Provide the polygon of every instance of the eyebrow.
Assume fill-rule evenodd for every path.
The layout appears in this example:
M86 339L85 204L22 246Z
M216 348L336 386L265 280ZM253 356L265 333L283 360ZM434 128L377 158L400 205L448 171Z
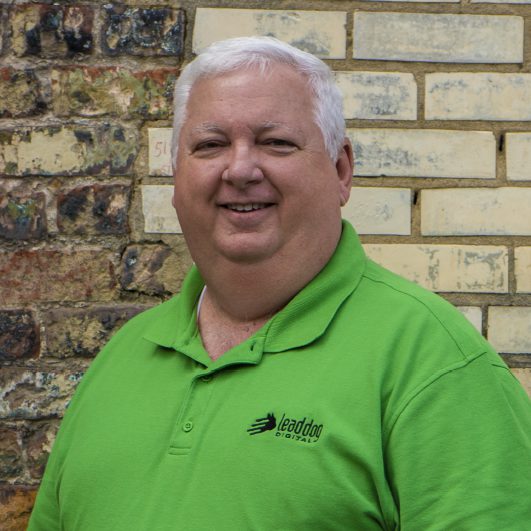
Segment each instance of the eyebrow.
M223 128L216 123L212 122L205 122L192 128L191 133L193 134L216 133L223 133ZM297 132L297 130L293 128L282 122L266 121L259 125L258 130L260 132L268 131L273 129L280 128L284 128L290 131Z

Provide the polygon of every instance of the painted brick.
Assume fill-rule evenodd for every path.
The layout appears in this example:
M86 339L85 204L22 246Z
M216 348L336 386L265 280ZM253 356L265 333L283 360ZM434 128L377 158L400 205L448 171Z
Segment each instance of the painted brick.
M353 187L349 201L342 209L342 216L352 223L359 234L384 234L407 235L411 234L411 190L403 188L395 188Z
M144 218L144 231L147 233L182 233L176 214L171 202L173 195L173 186L169 185L142 185L142 207Z
M422 177L474 178L494 179L496 175L496 143L494 135L490 132L442 130L398 129L348 129L347 133L353 144L355 164L354 175L359 176Z
M173 294L179 291L182 282L191 264L191 260L184 244L171 247L164 245L130 245L123 254L120 270L120 280L122 288L128 291L134 291L154 295L164 295Z
M258 35L271 36L275 37L322 58L331 59L338 59L345 58L346 50L346 12L328 11L310 11L231 9L197 8L193 36L193 51L197 54L213 42L224 39L234 37Z
M149 174L156 176L172 176L171 159L171 148L172 128L148 128L148 141L149 145L148 149L149 167Z
M488 314L488 339L498 352L512 354L531 354L531 307L490 306Z
M531 121L531 74L468 73L435 73L426 75L426 92L425 113L426 119L449 120L486 120L501 121L506 120Z
M94 15L92 6L85 5L79 6L66 6L43 4L20 4L12 7L11 25L12 39L12 50L17 56L40 55L47 57L56 57L69 56L80 53L87 54L92 52L93 44L93 23Z
M523 59L523 18L514 16L402 13L368 12L355 12L354 17L354 58L407 61L479 63L521 63Z
M67 116L73 114L86 117L109 115L117 115L123 118L141 117L151 119L167 118L171 114L172 89L178 70L174 68L162 68L154 70L134 71L119 67L65 67L52 70L53 107L55 114Z
M148 306L134 305L121 305L119 306L103 306L80 309L62 308L51 310L47 313L45 321L46 355L55 358L86 357L94 357L115 332L126 322L139 312L148 308Z
M456 189L423 190L421 194L421 231L423 235L531 235L531 215L525 215L531 211L531 188L462 188Z
M113 275L113 267L114 253L99 249L78 249L69 249L21 250L12 252L0 251L0 300L9 305L32 303L40 301L78 301L97 300L104 301L112 299L115 293L115 283Z
M9 67L2 67L0 70L0 118L17 118L36 115L41 113L45 110L46 105L41 85L34 71L29 69L22 70Z
M37 492L37 488L18 485L10 485L4 484L0 486L0 521L6 523L5 531L18 531L27 529L27 525Z
M457 308L471 323L481 334L482 331L482 311L480 307L470 306L458 306Z
M506 141L507 171L507 180L527 180L531 181L531 133L507 133L505 136Z
M59 126L40 127L31 129L9 130L0 131L0 173L13 176L98 174L107 171L113 174L125 173L131 166L139 149L138 129L133 127L107 126L103 125L98 127L80 126L65 127Z
M364 247L369 257L393 271L431 290L440 292L497 293L508 293L508 248L497 246L449 245L387 244L365 244Z
M3 367L0 376L0 419L40 419L61 416L82 376L82 372L70 370L64 373L54 372L34 371L19 367Z
M164 56L181 56L184 48L185 18L183 10L164 7L158 7L140 8L132 6L109 4L103 6L105 13L105 19L103 23L101 32L102 50L109 55Z
M514 375L520 382L530 398L531 398L531 368L514 368L510 370Z
M10 193L3 193L0 188L0 238L11 240L21 240L38 239L44 237L47 231L46 204L46 199L44 193L40 192L18 193L14 192Z
M520 293L531 293L531 247L515 247L515 267L516 287L516 291Z
M59 194L57 200L57 225L60 233L81 235L88 234L121 234L128 231L128 215L130 191L130 186L121 184L107 185L94 184L86 186L81 186Z
M413 120L417 119L417 87L413 75L408 73L347 72L338 71L334 73L336 81L344 97L344 113L346 119L382 119Z
M34 358L38 356L40 349L40 334L38 325L31 311L24 310L0 310L0 361L7 360L17 360Z

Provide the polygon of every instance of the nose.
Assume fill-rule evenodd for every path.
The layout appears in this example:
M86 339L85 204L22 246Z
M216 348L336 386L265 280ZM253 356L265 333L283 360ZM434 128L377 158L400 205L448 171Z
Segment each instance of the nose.
M257 159L257 155L251 146L240 144L234 144L231 149L229 162L222 174L222 180L239 188L243 189L251 184L255 184L263 180L264 176Z

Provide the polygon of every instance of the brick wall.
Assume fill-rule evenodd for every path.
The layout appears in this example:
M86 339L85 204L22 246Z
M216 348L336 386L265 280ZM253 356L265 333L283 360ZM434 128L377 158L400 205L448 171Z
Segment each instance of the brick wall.
M371 258L441 294L457 306L487 336L531 392L531 0L414 2L378 1L209 1L136 0L123 4L87 2L0 2L0 426L0 519L9 530L23 529L64 407L92 357L113 332L130 317L176 292L191 261L170 204L169 127L171 116L171 86L182 64L215 39L247 34L271 34L318 55L329 63L344 94L348 133L353 142L356 160L352 199L343 212L359 230Z

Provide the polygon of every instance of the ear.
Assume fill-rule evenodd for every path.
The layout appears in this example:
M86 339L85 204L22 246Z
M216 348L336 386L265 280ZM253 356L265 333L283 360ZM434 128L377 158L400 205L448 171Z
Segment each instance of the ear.
M336 165L336 169L339 180L340 205L344 206L349 199L352 185L353 169L354 165L352 145L349 139L345 137Z

